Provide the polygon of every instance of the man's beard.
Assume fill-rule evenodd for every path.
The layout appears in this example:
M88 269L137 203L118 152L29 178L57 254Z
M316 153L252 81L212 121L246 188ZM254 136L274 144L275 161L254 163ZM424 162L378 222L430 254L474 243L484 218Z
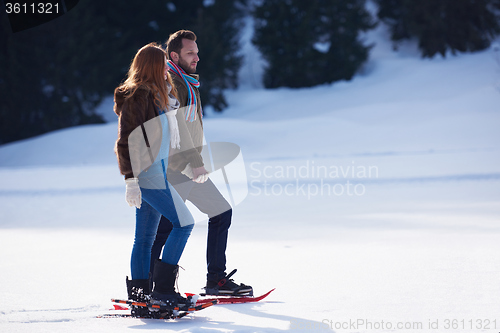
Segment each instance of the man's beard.
M183 58L179 57L178 65L188 74L194 74L196 71L196 69L192 70L190 66Z

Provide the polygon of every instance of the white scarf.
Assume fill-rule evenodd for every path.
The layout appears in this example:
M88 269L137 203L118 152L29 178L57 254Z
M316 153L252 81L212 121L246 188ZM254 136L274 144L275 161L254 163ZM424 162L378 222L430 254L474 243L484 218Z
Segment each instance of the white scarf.
M175 148L180 149L180 137L178 125L176 117L177 111L180 105L179 101L171 94L172 87L167 82L168 90L168 99L167 110L164 110L167 117L169 126L170 138L171 147L175 149Z

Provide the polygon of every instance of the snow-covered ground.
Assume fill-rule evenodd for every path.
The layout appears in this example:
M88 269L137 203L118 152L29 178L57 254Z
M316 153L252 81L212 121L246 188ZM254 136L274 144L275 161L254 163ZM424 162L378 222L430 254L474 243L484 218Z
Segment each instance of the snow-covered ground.
M248 190L247 198L235 208L228 249L228 269L239 268L234 280L252 285L258 294L277 288L263 303L215 306L177 321L94 318L111 308L110 297L126 297L125 276L129 274L129 262L134 230L134 211L124 202L124 183L118 171L113 150L117 124L91 125L62 130L0 147L0 332L136 332L140 330L194 332L278 332L286 330L352 332L500 332L500 130L500 67L493 48L480 53L421 60L410 44L395 53L383 36L383 26L367 35L367 40L378 42L364 71L353 80L313 88L264 90L257 85L253 76L239 90L226 92L231 107L222 114L209 114L203 121L208 142L231 142L239 145L245 162ZM180 291L197 293L204 284L206 221L198 221L181 260ZM109 101L101 108L112 113Z

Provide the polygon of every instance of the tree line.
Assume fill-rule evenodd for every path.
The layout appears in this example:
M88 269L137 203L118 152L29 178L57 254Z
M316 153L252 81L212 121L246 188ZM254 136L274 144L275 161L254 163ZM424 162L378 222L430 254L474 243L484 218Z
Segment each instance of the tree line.
M350 80L367 60L371 46L360 40L360 32L372 29L381 22L388 24L395 49L400 41L408 39L416 40L422 57L446 56L447 52L474 52L488 48L491 42L500 32L500 0L375 0L379 10L375 18L366 9L366 0L268 0L264 1L242 0L169 0L144 2L120 0L95 1L81 0L71 11L52 21L28 30L12 33L7 15L0 15L0 144L26 138L69 126L104 122L94 109L124 78L133 56L138 49L151 41L164 42L173 31L187 28L197 34L201 61L199 71L201 83L200 91L203 104L219 112L228 106L223 91L238 86L237 75L243 59L239 43L245 15L252 15L255 21L255 29L252 41L261 53L267 64L263 79L265 88L286 87L304 87L344 80Z

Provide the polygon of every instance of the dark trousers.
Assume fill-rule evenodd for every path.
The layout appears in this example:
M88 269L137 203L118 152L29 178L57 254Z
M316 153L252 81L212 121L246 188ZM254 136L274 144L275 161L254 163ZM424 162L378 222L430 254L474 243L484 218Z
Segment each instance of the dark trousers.
M207 251L206 253L207 265L207 281L212 281L217 282L225 276L226 264L226 251L228 234L228 230L231 224L232 211L231 207L209 178L205 183L199 184L194 182L184 175L178 172L168 170L167 175L167 179L184 201L188 200L194 204L200 211L208 215L209 219L208 224ZM172 223L162 215L158 228L155 240L152 247L151 258L152 263L159 257L166 240L172 230ZM151 271L155 265L151 265Z

